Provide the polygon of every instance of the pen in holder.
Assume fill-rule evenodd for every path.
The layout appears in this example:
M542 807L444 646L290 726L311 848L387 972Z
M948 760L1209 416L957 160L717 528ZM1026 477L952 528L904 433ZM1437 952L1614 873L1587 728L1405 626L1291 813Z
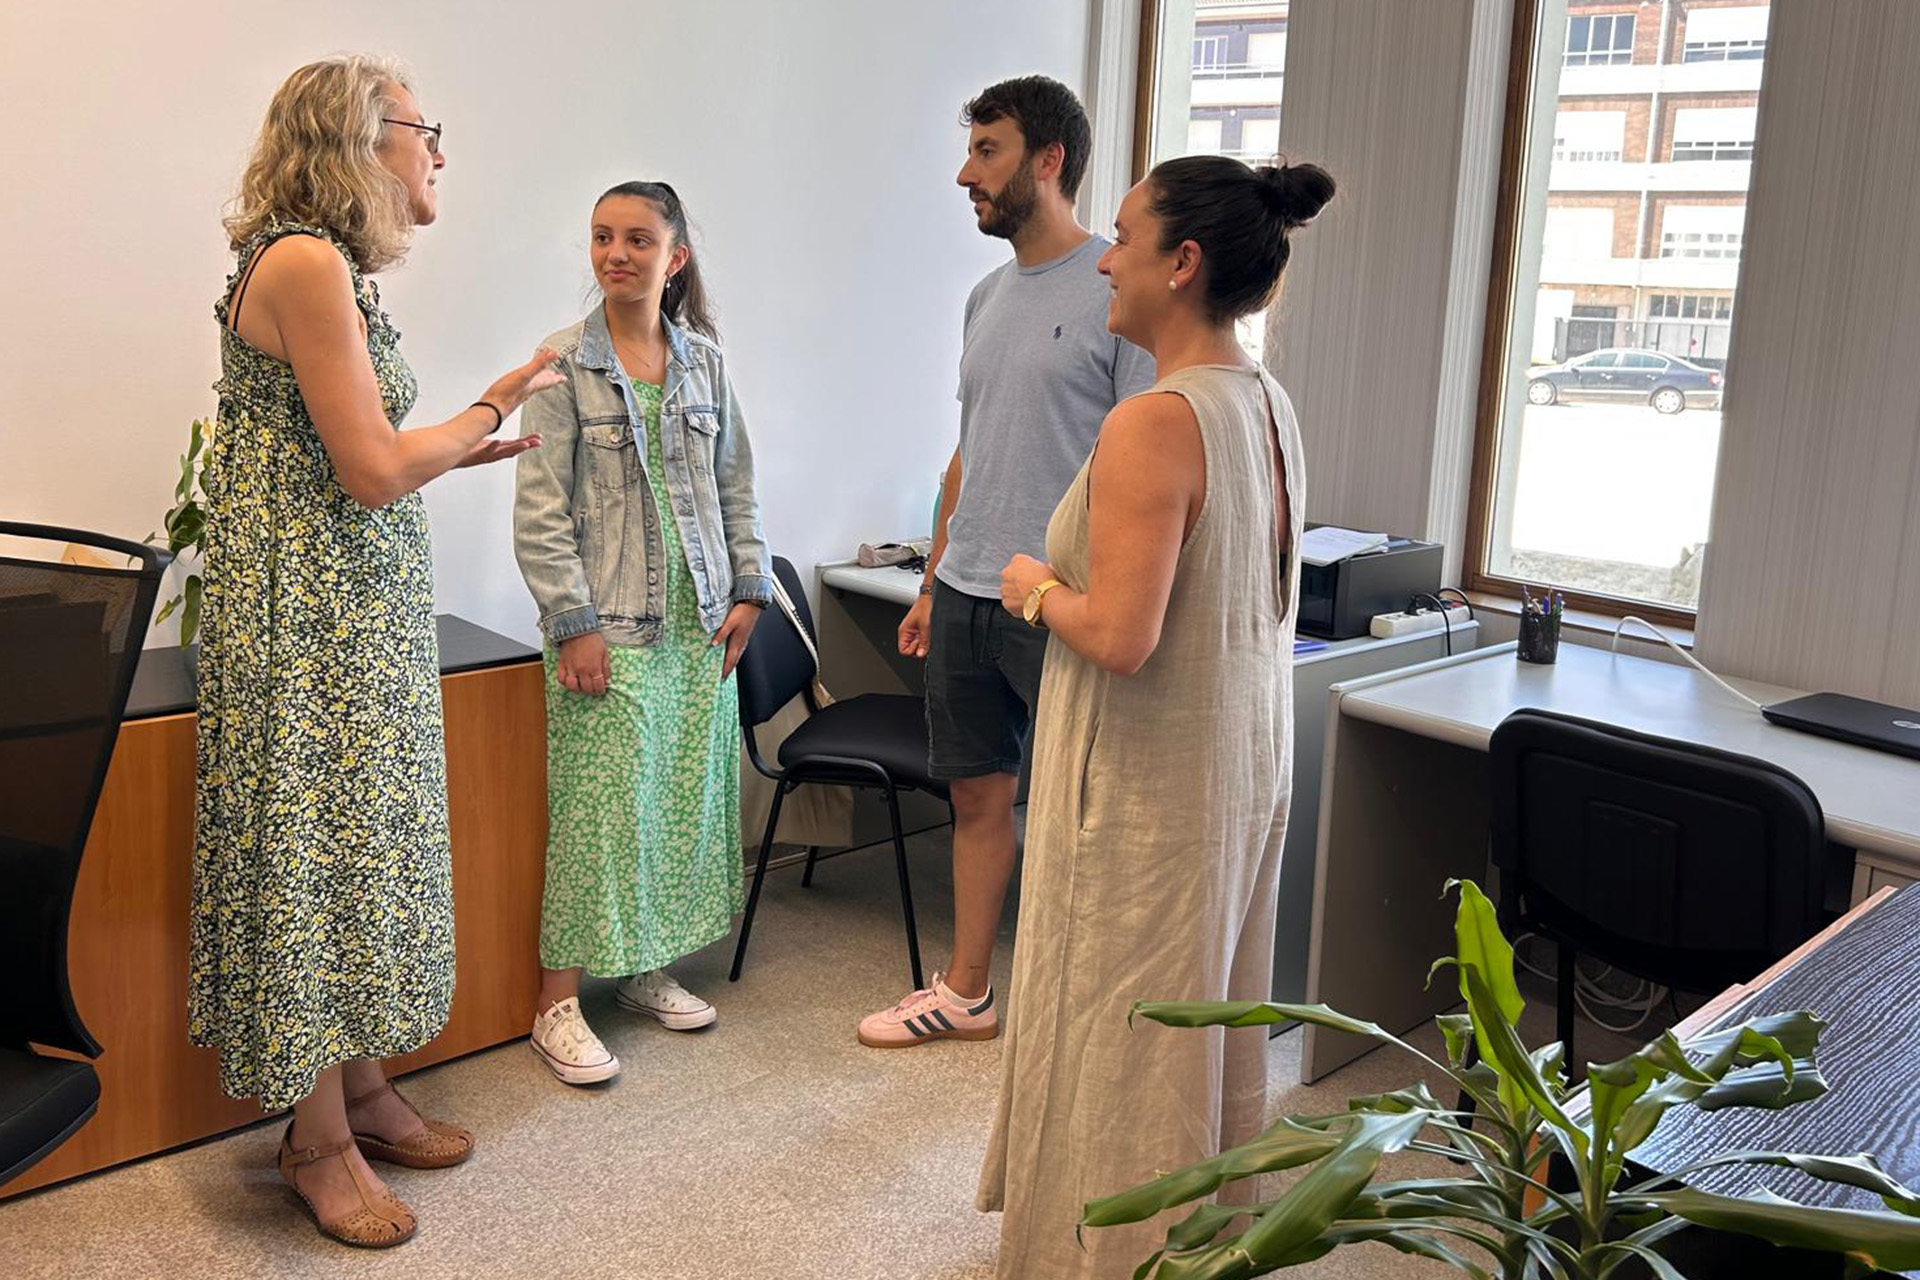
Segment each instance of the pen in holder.
M1538 664L1554 664L1557 658L1564 599L1558 592L1550 591L1536 598L1523 588L1523 606L1520 620L1516 655L1519 661Z

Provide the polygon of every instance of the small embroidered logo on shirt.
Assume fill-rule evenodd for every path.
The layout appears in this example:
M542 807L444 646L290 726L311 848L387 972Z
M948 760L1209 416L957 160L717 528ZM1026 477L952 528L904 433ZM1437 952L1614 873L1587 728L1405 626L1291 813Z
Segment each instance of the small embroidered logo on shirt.
M1053 337L1056 341L1061 338L1063 331L1063 325L1056 325L1053 333Z

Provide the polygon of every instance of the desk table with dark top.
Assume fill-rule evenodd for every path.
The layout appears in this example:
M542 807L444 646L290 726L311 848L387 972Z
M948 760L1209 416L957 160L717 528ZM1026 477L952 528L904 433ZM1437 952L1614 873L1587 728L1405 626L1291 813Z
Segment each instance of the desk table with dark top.
M1737 1107L1709 1113L1687 1108L1674 1109L1632 1159L1654 1170L1675 1168L1717 1151L1758 1148L1826 1154L1873 1153L1892 1177L1920 1188L1920 884L1898 891L1803 957L1777 979L1738 1004L1714 1025L1722 1026L1765 1014L1808 1009L1827 1022L1815 1056L1829 1093L1780 1112ZM1762 1188L1808 1204L1865 1209L1885 1208L1877 1194L1818 1180L1791 1169L1738 1166L1704 1175L1695 1185L1720 1194L1748 1194Z
M45 1160L0 1190L2 1198L256 1122L263 1114L253 1101L228 1099L219 1089L215 1053L189 1044L185 1026L195 773L194 654L171 647L143 652L82 864L72 915L69 951L73 995L83 1019L106 1050L96 1064L103 1090L98 1112L74 1137ZM448 1025L434 1041L393 1064L400 1073L523 1037L531 1024L538 983L537 935L546 830L546 772L543 674L538 651L450 615L438 616L456 915L456 991Z
M1844 1155L1867 1152L1904 1185L1920 1188L1920 884L1894 893L1796 960L1785 972L1705 1025L1688 1024L1687 1033L1697 1035L1756 1016L1807 1009L1826 1021L1815 1058L1830 1089L1824 1096L1779 1112L1736 1107L1709 1113L1682 1106L1669 1112L1648 1142L1631 1154L1632 1162L1654 1172L1673 1170L1722 1151L1757 1149ZM1818 1180L1792 1169L1742 1165L1710 1171L1687 1181L1700 1190L1726 1195L1750 1195L1764 1189L1802 1204L1884 1211L1881 1198L1867 1191Z

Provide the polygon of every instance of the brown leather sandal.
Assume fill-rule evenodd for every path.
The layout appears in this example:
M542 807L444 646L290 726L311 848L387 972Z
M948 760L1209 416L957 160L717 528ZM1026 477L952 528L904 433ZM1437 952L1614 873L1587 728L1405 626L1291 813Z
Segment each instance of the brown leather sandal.
M365 1248L389 1248L411 1240L417 1229L417 1220L410 1208L388 1189L372 1191L352 1164L342 1157L352 1144L347 1142L297 1149L291 1145L292 1126L290 1122L277 1158L281 1176L306 1205L322 1234L347 1245ZM323 1219L293 1176L296 1168L330 1158L341 1158L361 1196L362 1206L331 1220Z
M422 1118L424 1129L396 1142L390 1142L375 1135L354 1132L353 1137L364 1157L414 1169L443 1169L463 1163L472 1156L476 1143L473 1133L454 1125ZM349 1110L385 1092L390 1092L419 1117L419 1112L388 1081L377 1088L348 1101L346 1105Z

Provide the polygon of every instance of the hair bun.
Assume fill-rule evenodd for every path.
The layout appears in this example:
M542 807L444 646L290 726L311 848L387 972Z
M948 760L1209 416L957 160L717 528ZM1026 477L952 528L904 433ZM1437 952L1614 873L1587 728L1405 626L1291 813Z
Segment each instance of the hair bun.
M1307 225L1335 195L1335 182L1327 171L1314 164L1289 165L1283 162L1277 166L1259 168L1256 172L1261 179L1269 208L1287 230Z

